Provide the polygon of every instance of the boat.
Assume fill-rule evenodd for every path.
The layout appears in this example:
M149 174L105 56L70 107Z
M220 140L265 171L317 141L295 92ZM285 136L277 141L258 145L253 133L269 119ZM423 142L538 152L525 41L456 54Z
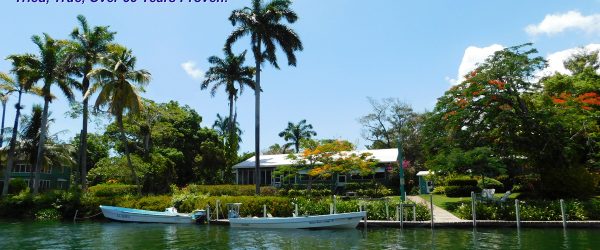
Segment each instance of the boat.
M234 203L230 204L227 204L229 221L230 226L236 228L254 228L277 229L305 229L328 228L356 228L361 219L365 218L366 214L365 211L345 213L339 213L323 215L304 216L284 217L251 217L243 218L239 216L239 209L240 203Z
M180 224L193 223L203 223L206 218L206 210L196 210L190 214L184 213L178 213L176 209L173 207L168 208L163 212L135 209L100 205L103 214L106 218L117 221L126 222L160 223Z

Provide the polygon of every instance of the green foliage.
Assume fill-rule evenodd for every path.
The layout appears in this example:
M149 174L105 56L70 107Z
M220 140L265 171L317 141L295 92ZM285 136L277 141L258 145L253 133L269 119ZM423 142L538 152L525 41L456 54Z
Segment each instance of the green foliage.
M445 187L443 186L438 186L434 187L434 188L432 192L432 194L445 194Z
M255 192L255 185L197 185L193 184L185 187L180 191L187 192L197 194L201 194L213 196L220 196L224 195L233 196L252 196Z
M487 178L483 178L478 181L477 186L482 189L495 189L497 193L498 192L502 192L506 189L504 189L504 184L501 182L495 179L486 177Z
M558 198L586 198L595 194L595 191L599 181L598 177L589 172L585 167L574 167L572 168L564 168L549 170L542 175L542 193L545 197Z
M35 220L38 221L56 221L61 219L62 217L59 211L55 208L47 208L37 211L35 214Z
M559 201L533 200L520 203L520 217L522 221L562 221ZM477 203L477 218L483 220L506 220L513 221L516 219L514 202L504 204L488 203ZM598 211L600 204L591 202L583 202L575 200L565 200L565 209L568 220L580 221L598 218L598 215L592 212ZM454 212L459 217L463 219L471 219L471 207L470 203L461 203Z
M28 187L28 186L24 179L20 178L16 178L9 181L9 193L12 194L17 194L27 189Z
M460 176L456 177L450 178L446 180L446 184L449 186L477 186L478 182L477 180L467 176Z
M471 192L477 192L475 193L482 192L480 188L476 186L445 186L444 189L445 193L447 197L467 197L471 196Z
M101 184L89 187L88 191L90 195L98 197L114 197L119 196L130 195L135 193L137 189L135 185L119 184Z

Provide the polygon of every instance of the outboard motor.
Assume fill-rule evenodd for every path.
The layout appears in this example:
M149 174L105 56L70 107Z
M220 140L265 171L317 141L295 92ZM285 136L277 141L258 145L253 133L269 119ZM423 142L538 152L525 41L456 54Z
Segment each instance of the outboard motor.
M240 216L239 211L241 203L231 203L227 204L228 216L229 219L234 218L239 218Z
M192 218L195 222L197 224L203 224L205 223L207 219L207 215L205 210L196 210L192 212Z

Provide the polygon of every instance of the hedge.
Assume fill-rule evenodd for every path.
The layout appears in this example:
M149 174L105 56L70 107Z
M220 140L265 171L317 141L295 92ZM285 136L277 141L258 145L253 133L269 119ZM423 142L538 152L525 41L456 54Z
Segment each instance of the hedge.
M480 188L476 186L447 186L443 188L447 197L469 197L471 196L471 192L481 192L481 188Z
M447 186L476 186L477 184L477 180L469 177L455 177L447 180Z

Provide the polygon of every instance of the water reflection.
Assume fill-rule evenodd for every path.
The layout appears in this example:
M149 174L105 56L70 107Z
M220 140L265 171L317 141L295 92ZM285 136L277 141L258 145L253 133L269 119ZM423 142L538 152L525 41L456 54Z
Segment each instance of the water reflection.
M0 249L38 249L42 248L59 249L73 248L78 249L304 249L470 249L554 249L558 248L571 249L593 249L600 245L600 231L596 229L517 229L513 228L493 229L481 228L475 229L452 229L440 228L433 230L429 228L409 228L405 229L391 228L377 228L345 230L260 230L238 229L214 225L207 226L121 223L58 223L4 222L0 221Z

